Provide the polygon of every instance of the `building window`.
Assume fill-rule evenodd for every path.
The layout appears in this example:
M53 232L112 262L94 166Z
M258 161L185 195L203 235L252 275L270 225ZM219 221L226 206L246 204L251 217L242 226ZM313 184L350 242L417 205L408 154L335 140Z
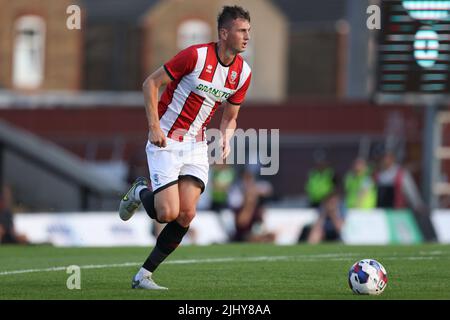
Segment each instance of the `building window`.
M178 28L178 32L177 41L178 49L184 49L192 45L210 42L211 40L211 28L209 24L201 20L195 19L185 21L180 24Z
M32 15L28 15L17 18L15 25L15 32L13 58L13 85L15 88L26 89L36 89L42 84L44 77L45 34L45 21L40 17Z

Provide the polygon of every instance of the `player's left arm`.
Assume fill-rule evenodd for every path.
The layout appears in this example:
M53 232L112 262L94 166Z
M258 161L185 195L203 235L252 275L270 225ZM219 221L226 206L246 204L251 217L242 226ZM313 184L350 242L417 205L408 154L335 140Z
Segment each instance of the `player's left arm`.
M240 105L230 104L232 103L225 103L228 104L224 106L224 111L222 117L220 127L221 135L222 156L224 160L228 156L230 152L230 141L235 131L237 124L237 119L240 107Z
M244 82L234 94L230 97L227 100L221 122L220 129L222 135L221 139L222 149L222 156L224 160L230 152L230 141L233 135L236 128L237 122L237 118L241 104L244 102L246 94L250 84L251 78L251 73L248 68L248 73L246 78Z

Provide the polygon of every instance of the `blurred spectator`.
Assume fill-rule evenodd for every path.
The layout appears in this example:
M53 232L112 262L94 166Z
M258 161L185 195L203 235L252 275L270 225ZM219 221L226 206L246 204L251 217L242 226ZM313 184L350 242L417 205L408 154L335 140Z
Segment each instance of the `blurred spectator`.
M308 178L306 182L305 190L311 207L318 208L323 200L332 192L334 191L337 186L337 177L332 167L328 163L325 158L325 153L316 151L314 156L315 160L315 166L308 174Z
M341 231L344 224L345 214L345 208L340 196L337 192L331 192L324 200L319 209L319 216L314 224L304 227L299 238L299 242L307 241L308 243L315 244L324 241L341 241Z
M230 189L229 199L229 203L235 215L235 233L231 240L236 241L263 242L272 242L276 239L274 234L263 230L264 207L263 202L264 198L270 196L273 191L271 184L265 181L256 181L254 174L248 170L244 170L239 181Z
M408 170L400 165L397 161L394 153L388 151L384 153L381 159L379 170L375 173L374 178L377 188L377 207L384 208L393 208L395 209L410 208L417 212L421 212L424 210L425 206L412 176Z
M371 171L367 164L366 160L362 158L357 158L354 162L351 170L346 175L344 180L345 198L346 208L353 208L370 209L376 207L377 196L377 192L375 184L373 180Z
M4 186L0 192L0 244L28 244L29 242L26 236L21 234L17 233L14 226L14 220L12 208L12 194L11 190L8 186Z
M231 186L235 178L235 172L234 168L229 165L224 163L225 164L216 164L213 169L212 184L212 198L211 209L219 213L228 206L228 193Z

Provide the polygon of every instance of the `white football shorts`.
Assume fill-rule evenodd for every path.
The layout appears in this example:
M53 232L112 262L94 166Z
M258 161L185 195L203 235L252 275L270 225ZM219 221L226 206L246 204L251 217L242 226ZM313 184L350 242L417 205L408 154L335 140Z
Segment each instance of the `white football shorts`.
M206 141L192 142L193 141L179 142L167 137L167 147L161 148L156 146L147 141L146 150L148 164L153 192L158 192L174 184L178 183L178 179L191 178L199 182L203 193L208 181L209 160L208 162L208 147Z

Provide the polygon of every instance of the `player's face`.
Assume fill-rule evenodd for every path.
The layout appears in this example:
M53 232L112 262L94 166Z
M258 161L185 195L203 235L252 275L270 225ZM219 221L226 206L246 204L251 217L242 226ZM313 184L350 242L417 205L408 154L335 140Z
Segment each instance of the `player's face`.
M244 52L247 48L248 43L250 39L250 23L244 19L239 18L232 21L229 28L227 32L226 42L228 47L236 53Z

